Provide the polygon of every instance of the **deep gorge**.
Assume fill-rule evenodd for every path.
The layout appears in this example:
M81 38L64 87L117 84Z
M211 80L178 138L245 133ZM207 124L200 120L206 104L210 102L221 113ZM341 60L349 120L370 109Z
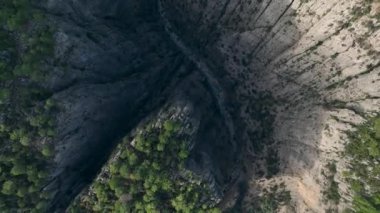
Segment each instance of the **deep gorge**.
M380 103L379 13L380 3L376 0L323 1L305 0L184 0L115 0L71 1L50 0L38 2L31 0L30 10L38 11L30 17L43 17L43 21L26 21L14 32L10 30L13 23L8 21L3 28L13 34L19 56L26 49L22 35L23 31L36 32L42 38L39 44L50 43L50 32L52 49L45 47L40 67L45 77L35 81L24 74L30 70L16 64L29 59L23 56L15 62L15 90L27 83L38 89L40 99L26 105L32 114L48 108L50 120L42 116L35 120L56 129L34 138L37 149L43 147L42 154L52 158L43 176L47 178L40 190L46 198L38 212L46 206L47 212L63 212L77 204L85 212L111 208L126 212L128 203L135 202L132 195L115 185L130 187L123 178L150 189L149 193L155 193L152 181L142 183L137 163L157 172L146 176L165 182L155 198L166 201L159 205L141 189L133 188L136 196L144 200L149 211L159 207L171 211L184 211L183 197L177 190L188 183L187 195L198 205L189 205L194 209L201 208L207 212L253 212L257 211L282 212L342 212L352 208L353 192L344 174L351 166L344 149L350 140L349 133L358 129L365 134L361 126L378 114ZM0 6L19 7L15 15L26 13L28 7L9 0ZM26 175L5 163L2 167L19 177ZM0 46L0 60L8 60L10 54ZM127 160L135 163L128 168L116 164ZM29 140L19 137L21 146L31 147ZM156 165L153 159L178 163ZM24 131L9 132L11 141ZM10 193L13 185L8 182L6 193ZM172 154L155 156L163 150ZM7 13L0 13L0 24ZM105 200L97 203L82 200ZM126 158L122 149L129 150ZM168 149L164 144L169 144L174 148ZM12 85L3 80L2 85ZM144 156L151 161L144 163ZM45 29L47 35L38 32ZM170 177L178 182L170 183Z
M326 121L326 108L335 107L336 99L347 103L360 97L360 92L351 99L341 100L339 88L330 90L338 82L346 82L336 74L328 75L324 70L338 70L346 65L329 64L328 56L337 54L333 51L324 50L325 45L344 34L345 28L338 25L336 29L329 27L325 34L315 34L316 38L307 37L319 25L332 25L321 16L309 26L298 14L303 12L313 20L313 14L307 12L314 4L294 1L271 2L227 1L215 3L211 1L183 2L162 1L158 5L155 1L133 2L118 2L110 6L102 0L88 7L85 3L77 3L75 13L69 12L67 16L84 26L77 31L89 30L86 24L93 22L95 32L85 34L91 46L112 46L88 35L102 35L114 27L120 37L121 47L123 38L129 39L125 45L126 52L104 52L105 59L96 62L95 69L85 67L92 61L82 62L73 57L72 61L78 68L90 71L81 81L97 82L100 78L103 83L122 78L126 80L121 87L128 85L131 77L146 83L145 88L137 89L132 86L125 90L125 97L116 97L114 105L118 105L120 100L124 100L124 107L140 109L142 105L148 107L135 122L140 120L161 107L178 99L185 99L196 105L200 114L208 114L212 112L212 116L201 117L200 123L211 124L204 130L199 132L197 141L205 141L196 146L193 156L198 165L204 164L205 159L200 157L206 152L212 162L217 164L197 172L211 174L208 178L211 182L213 178L220 189L228 194L240 183L249 185L252 180L275 176L278 173L293 177L285 181L286 185L296 181L300 171L311 171L303 174L313 179L321 162L321 152L317 141L323 140L323 125ZM321 13L327 17L345 6L333 3L323 6ZM376 72L376 67L371 68L372 72L364 71L363 81L369 81ZM300 193L296 199L302 200L305 192L290 187L292 193ZM129 121L130 116L125 116L121 121L127 120L129 130L133 127ZM99 140L99 145L108 140L116 141L116 135L111 139ZM372 92L366 88L359 87L363 94ZM309 203L304 208L321 208ZM109 122L116 123L112 116L106 115ZM224 135L217 135L218 129L225 129ZM137 97L144 93L146 102ZM216 147L221 147L219 152L210 151ZM136 98L131 97L130 91L136 92ZM108 5L109 11L103 9L103 5ZM199 94L208 94L206 100ZM107 27L97 27L99 22ZM237 162L240 166L229 167ZM345 50L336 49L344 55ZM92 14L89 19L83 14ZM339 40L345 46L346 40ZM331 83L324 82L332 78ZM350 88L351 82L345 83ZM379 91L373 90L374 96ZM282 182L274 177L275 182ZM106 43L109 38L103 38ZM85 43L82 50L87 48ZM233 150L230 154L225 151ZM117 112L123 110L110 110Z

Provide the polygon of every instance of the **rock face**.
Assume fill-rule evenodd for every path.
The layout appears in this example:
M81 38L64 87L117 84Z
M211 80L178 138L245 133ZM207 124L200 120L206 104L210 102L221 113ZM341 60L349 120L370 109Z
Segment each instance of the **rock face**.
M56 168L47 189L56 192L51 208L57 210L64 209L73 198L95 175L104 163L118 138L130 131L143 119L167 103L180 99L190 103L196 108L194 117L200 124L189 166L192 170L203 175L214 186L216 191L225 192L238 175L242 157L249 160L244 160L251 191L247 193L246 200L259 189L267 187L274 183L284 182L292 197L292 204L296 212L316 211L321 212L329 208L344 209L347 190L339 172L336 176L343 198L338 206L323 201L323 193L328 182L321 172L328 162L337 161L338 171L345 169L345 160L339 156L347 139L344 131L352 129L355 125L362 122L367 115L379 111L380 101L380 62L379 3L375 1L347 0L217 0L165 0L121 1L50 0L41 4L56 29L55 38L56 42L55 59L48 67L51 71L51 78L45 85L55 92L53 97L59 101L61 109L58 119ZM257 148L252 144L259 140L278 151L280 165L279 172L267 181L258 181L265 176L259 174L261 158L265 157L267 148L257 154Z
M220 131L227 128L223 117L207 82L194 65L169 39L158 13L156 1L65 1L49 0L46 5L40 5L49 15L52 25L56 26L55 41L55 59L48 67L51 71L51 76L46 84L48 88L54 91L53 98L58 101L60 112L57 119L56 155L55 159L56 167L52 173L51 181L44 189L54 192L54 197L50 205L51 211L63 211L73 198L91 181L106 161L119 138L127 134L142 120L165 104L180 99L194 106L195 112L194 118L199 124L199 131L193 136L196 137L188 167L208 181L218 197L232 180L232 176L239 165L234 164L239 157L236 145L231 140L230 131Z
M273 182L284 181L291 192L294 199L297 212L313 211L322 212L331 206L322 199L326 181L321 173L327 162L336 161L340 172L345 165L343 158L339 157L346 140L345 132L363 121L363 117L379 110L380 100L379 36L378 1L350 1L254 0L250 1L232 0L215 1L211 0L201 1L182 1L164 0L163 5L177 33L209 63L218 66L217 74L221 70L235 83L241 106L241 115L247 125L248 133L263 126L263 120L258 120L253 109L258 96L269 93L274 101L270 111L274 117L272 139L278 148L281 165L279 174L273 178ZM341 193L344 198L338 208L344 208L347 190L345 184L340 182L341 175L334 177L338 180Z

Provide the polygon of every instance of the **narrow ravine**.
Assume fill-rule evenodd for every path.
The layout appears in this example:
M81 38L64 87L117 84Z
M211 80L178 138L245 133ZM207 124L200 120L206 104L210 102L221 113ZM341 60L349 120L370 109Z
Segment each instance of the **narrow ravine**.
M188 59L194 63L201 72L201 73L206 79L211 89L211 92L217 101L217 105L220 112L222 116L230 134L231 140L233 142L234 148L236 148L235 137L235 130L234 123L229 112L228 111L226 105L226 100L224 92L222 87L219 82L214 76L212 71L206 63L184 43L176 33L175 35L174 29L168 19L164 8L163 8L161 0L158 0L158 6L160 17L165 27L165 31L169 36L172 42L182 51L184 55L188 57Z

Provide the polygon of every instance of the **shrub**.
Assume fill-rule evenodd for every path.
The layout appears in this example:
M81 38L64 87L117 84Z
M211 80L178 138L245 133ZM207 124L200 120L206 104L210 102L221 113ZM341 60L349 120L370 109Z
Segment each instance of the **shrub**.
M346 153L350 158L351 170L346 180L350 183L351 189L354 193L354 199L353 203L355 212L377 212L380 208L380 182L378 178L380 175L380 140L378 136L379 130L380 116L376 116L357 128L356 132L350 134L350 141L346 148Z

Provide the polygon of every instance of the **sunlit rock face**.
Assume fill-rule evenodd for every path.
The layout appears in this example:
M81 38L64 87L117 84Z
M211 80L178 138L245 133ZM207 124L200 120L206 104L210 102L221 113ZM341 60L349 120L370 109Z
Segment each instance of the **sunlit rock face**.
M379 69L379 22L375 16L379 14L379 4L375 2L355 0L346 1L258 0L243 1L239 0L228 0L216 1L210 0L186 1L163 0L163 6L178 35L200 54L209 63L219 67L214 72L225 75L234 83L241 107L241 116L247 126L248 140L256 140L248 137L264 131L266 122L257 118L257 99L265 94L270 94L271 102L268 107L273 119L271 134L263 140L273 143L278 150L281 164L279 174L273 178L274 182L285 182L293 197L294 206L298 212L305 212L308 208L320 213L332 206L323 201L323 192L326 186L326 179L321 173L328 162L336 161L340 172L345 166L344 158L340 157L347 138L345 131L362 122L364 117L379 110L380 102ZM337 178L341 194L346 198L350 198L345 194L347 188L338 172ZM346 205L343 200L337 207L343 209ZM256 183L253 177L252 184Z

